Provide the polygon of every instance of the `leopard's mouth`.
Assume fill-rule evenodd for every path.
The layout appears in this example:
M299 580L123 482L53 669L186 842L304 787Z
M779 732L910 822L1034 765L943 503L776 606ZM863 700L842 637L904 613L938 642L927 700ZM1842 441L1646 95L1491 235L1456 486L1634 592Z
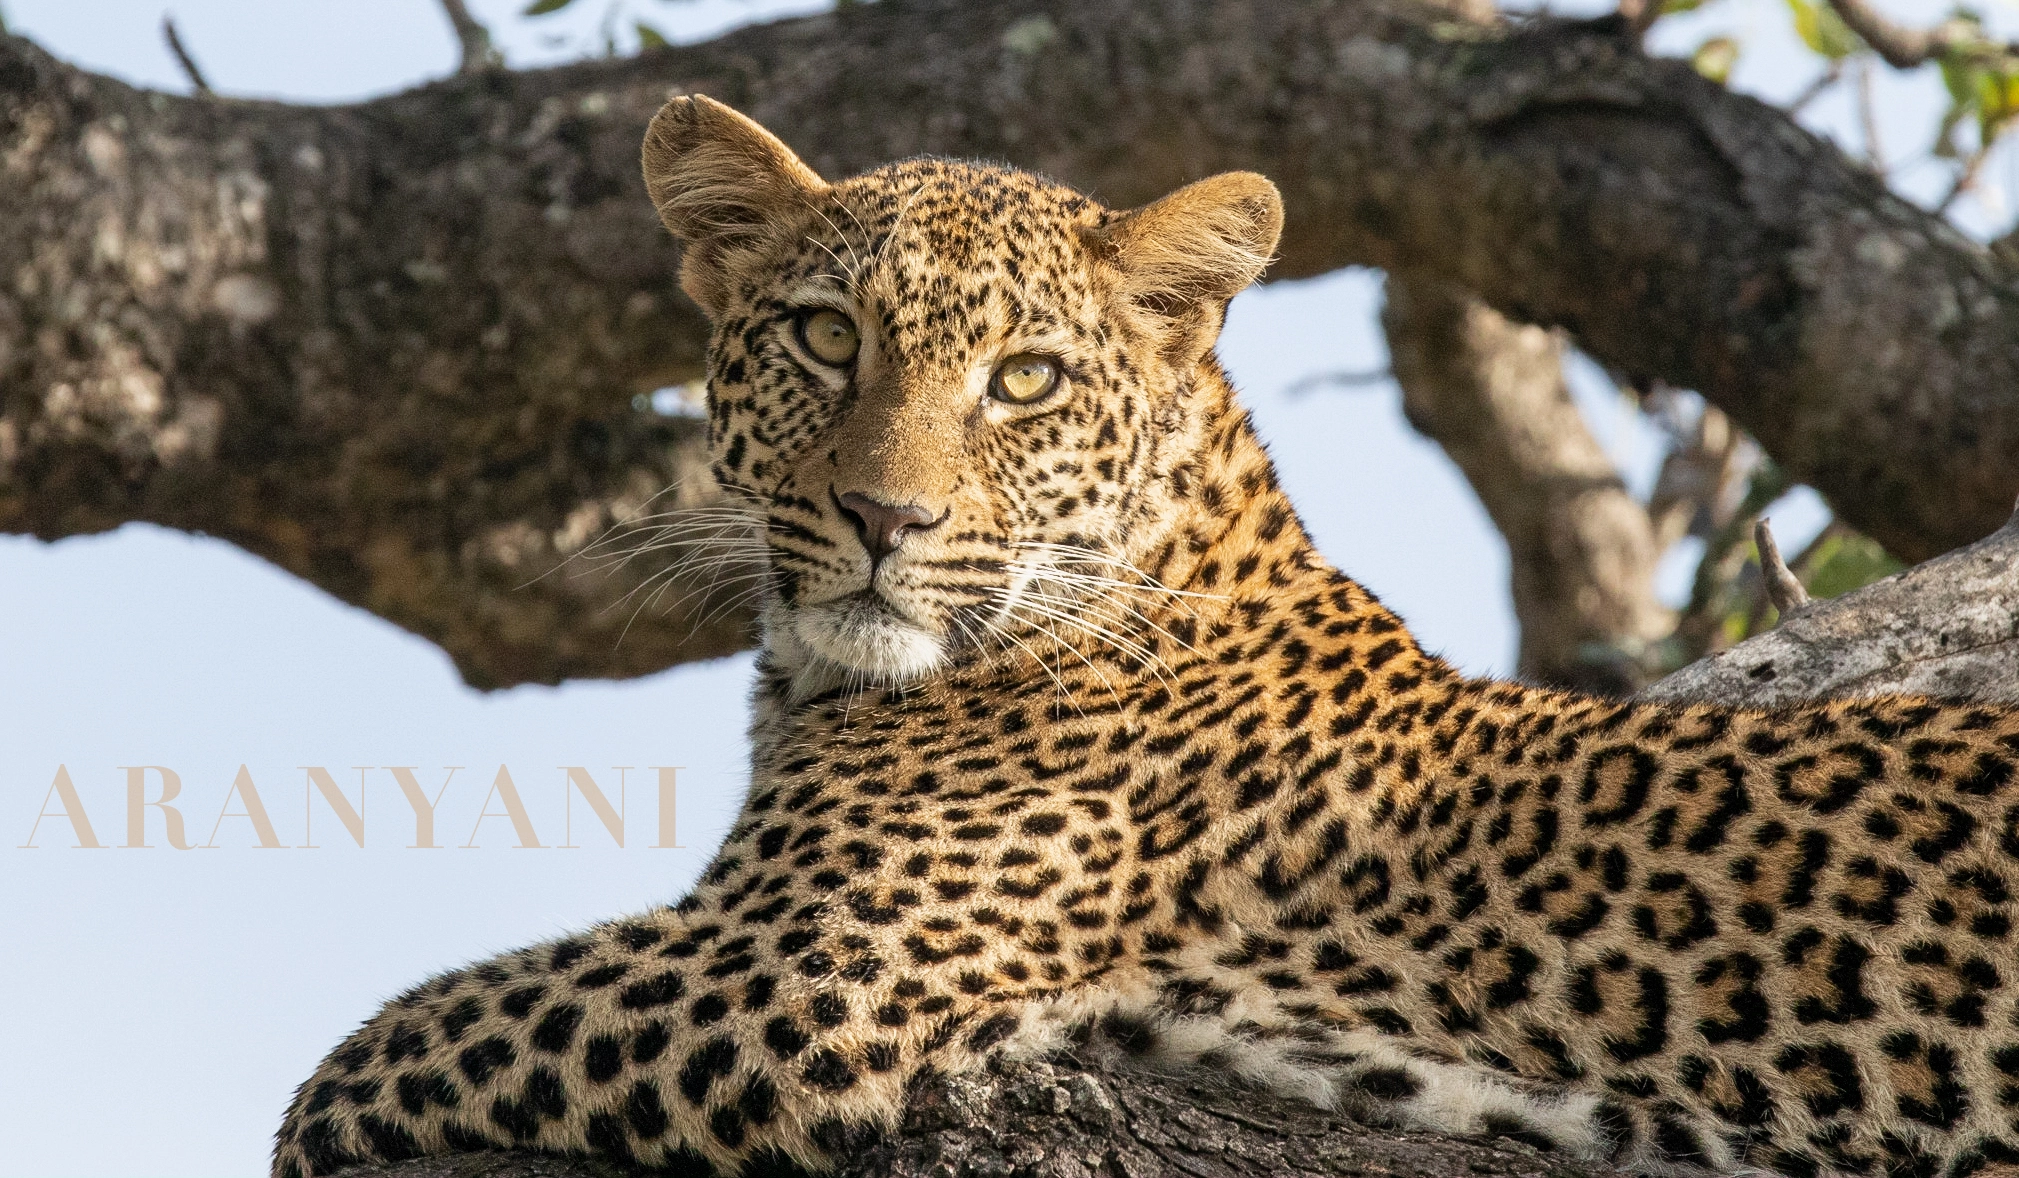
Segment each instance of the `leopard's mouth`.
M877 682L899 683L915 679L943 665L948 653L944 637L909 617L906 612L873 587L865 587L828 601L791 608L785 629L793 639L818 658L862 674Z

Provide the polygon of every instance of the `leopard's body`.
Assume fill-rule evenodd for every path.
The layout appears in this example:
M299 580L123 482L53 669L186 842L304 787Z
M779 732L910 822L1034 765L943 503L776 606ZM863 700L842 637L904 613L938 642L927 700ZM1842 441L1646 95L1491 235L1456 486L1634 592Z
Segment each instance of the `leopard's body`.
M785 1157L818 1167L894 1116L919 1070L971 1068L995 1051L1045 1051L1092 1023L1133 1049L1189 1056L1373 1120L1455 1132L1515 1134L1650 1172L1966 1174L2019 1159L2019 965L2011 889L2019 880L2019 712L1898 697L1756 711L1610 701L1459 675L1312 548L1209 349L1225 303L1272 247L1279 214L1260 178L1221 177L1127 216L1013 170L916 160L829 187L739 115L677 100L655 125L647 172L669 225L691 241L686 284L716 319L711 417L718 478L753 501L767 594L751 785L741 818L697 888L677 904L449 973L390 1003L329 1057L297 1096L278 1138L276 1178L325 1174L357 1160L508 1146L724 1170ZM1029 405L989 397L1003 356L1056 357L1059 387ZM807 307L838 309L859 327L860 350L839 367L807 355ZM842 503L850 493L923 510L881 546Z

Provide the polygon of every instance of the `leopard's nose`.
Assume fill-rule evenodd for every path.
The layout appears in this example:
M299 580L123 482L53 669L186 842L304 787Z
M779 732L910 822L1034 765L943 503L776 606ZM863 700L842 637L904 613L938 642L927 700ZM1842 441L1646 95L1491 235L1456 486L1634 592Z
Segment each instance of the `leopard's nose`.
M907 534L930 529L944 520L945 512L937 516L919 504L891 505L863 493L851 491L834 495L837 508L851 521L874 565L897 549Z

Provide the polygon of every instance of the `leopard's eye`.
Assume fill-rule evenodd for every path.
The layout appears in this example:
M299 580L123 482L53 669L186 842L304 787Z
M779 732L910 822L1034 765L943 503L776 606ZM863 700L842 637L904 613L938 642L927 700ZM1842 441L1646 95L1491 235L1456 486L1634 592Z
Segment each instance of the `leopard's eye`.
M997 399L1012 404L1023 405L1035 402L1050 394L1059 382L1060 370L1056 360L1039 355L1026 353L1011 357L997 368L990 383L990 394Z
M855 359L860 347L860 339L856 327L846 315L831 309L816 309L803 315L798 326L802 344L813 357L825 364L837 367L847 365Z

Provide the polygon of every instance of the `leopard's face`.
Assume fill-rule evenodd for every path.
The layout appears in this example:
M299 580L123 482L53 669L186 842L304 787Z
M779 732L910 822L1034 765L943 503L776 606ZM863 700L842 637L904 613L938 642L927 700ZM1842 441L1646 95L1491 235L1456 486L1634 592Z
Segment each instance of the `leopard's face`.
M1217 333L1227 298L1256 275L1281 221L1274 191L1261 177L1219 176L1136 212L1113 213L1072 190L1011 169L936 160L909 160L830 186L755 124L703 98L669 104L648 136L646 173L667 224L689 241L682 282L715 320L708 378L714 476L761 514L766 570L762 611L768 653L788 668L816 668L823 683L892 684L913 680L976 651L1112 628L1087 604L1132 578L1131 560L1159 541L1172 477L1200 444L1187 395Z
M1076 194L1023 174L924 160L900 165L834 187L777 242L719 320L711 379L711 441L717 478L763 503L773 588L765 618L770 638L873 680L901 680L925 673L977 646L1011 640L1020 625L1070 625L1056 582L1107 576L1102 560L1126 560L1130 526L1143 520L1157 458L1169 447L1181 382L1102 270L1101 209Z

